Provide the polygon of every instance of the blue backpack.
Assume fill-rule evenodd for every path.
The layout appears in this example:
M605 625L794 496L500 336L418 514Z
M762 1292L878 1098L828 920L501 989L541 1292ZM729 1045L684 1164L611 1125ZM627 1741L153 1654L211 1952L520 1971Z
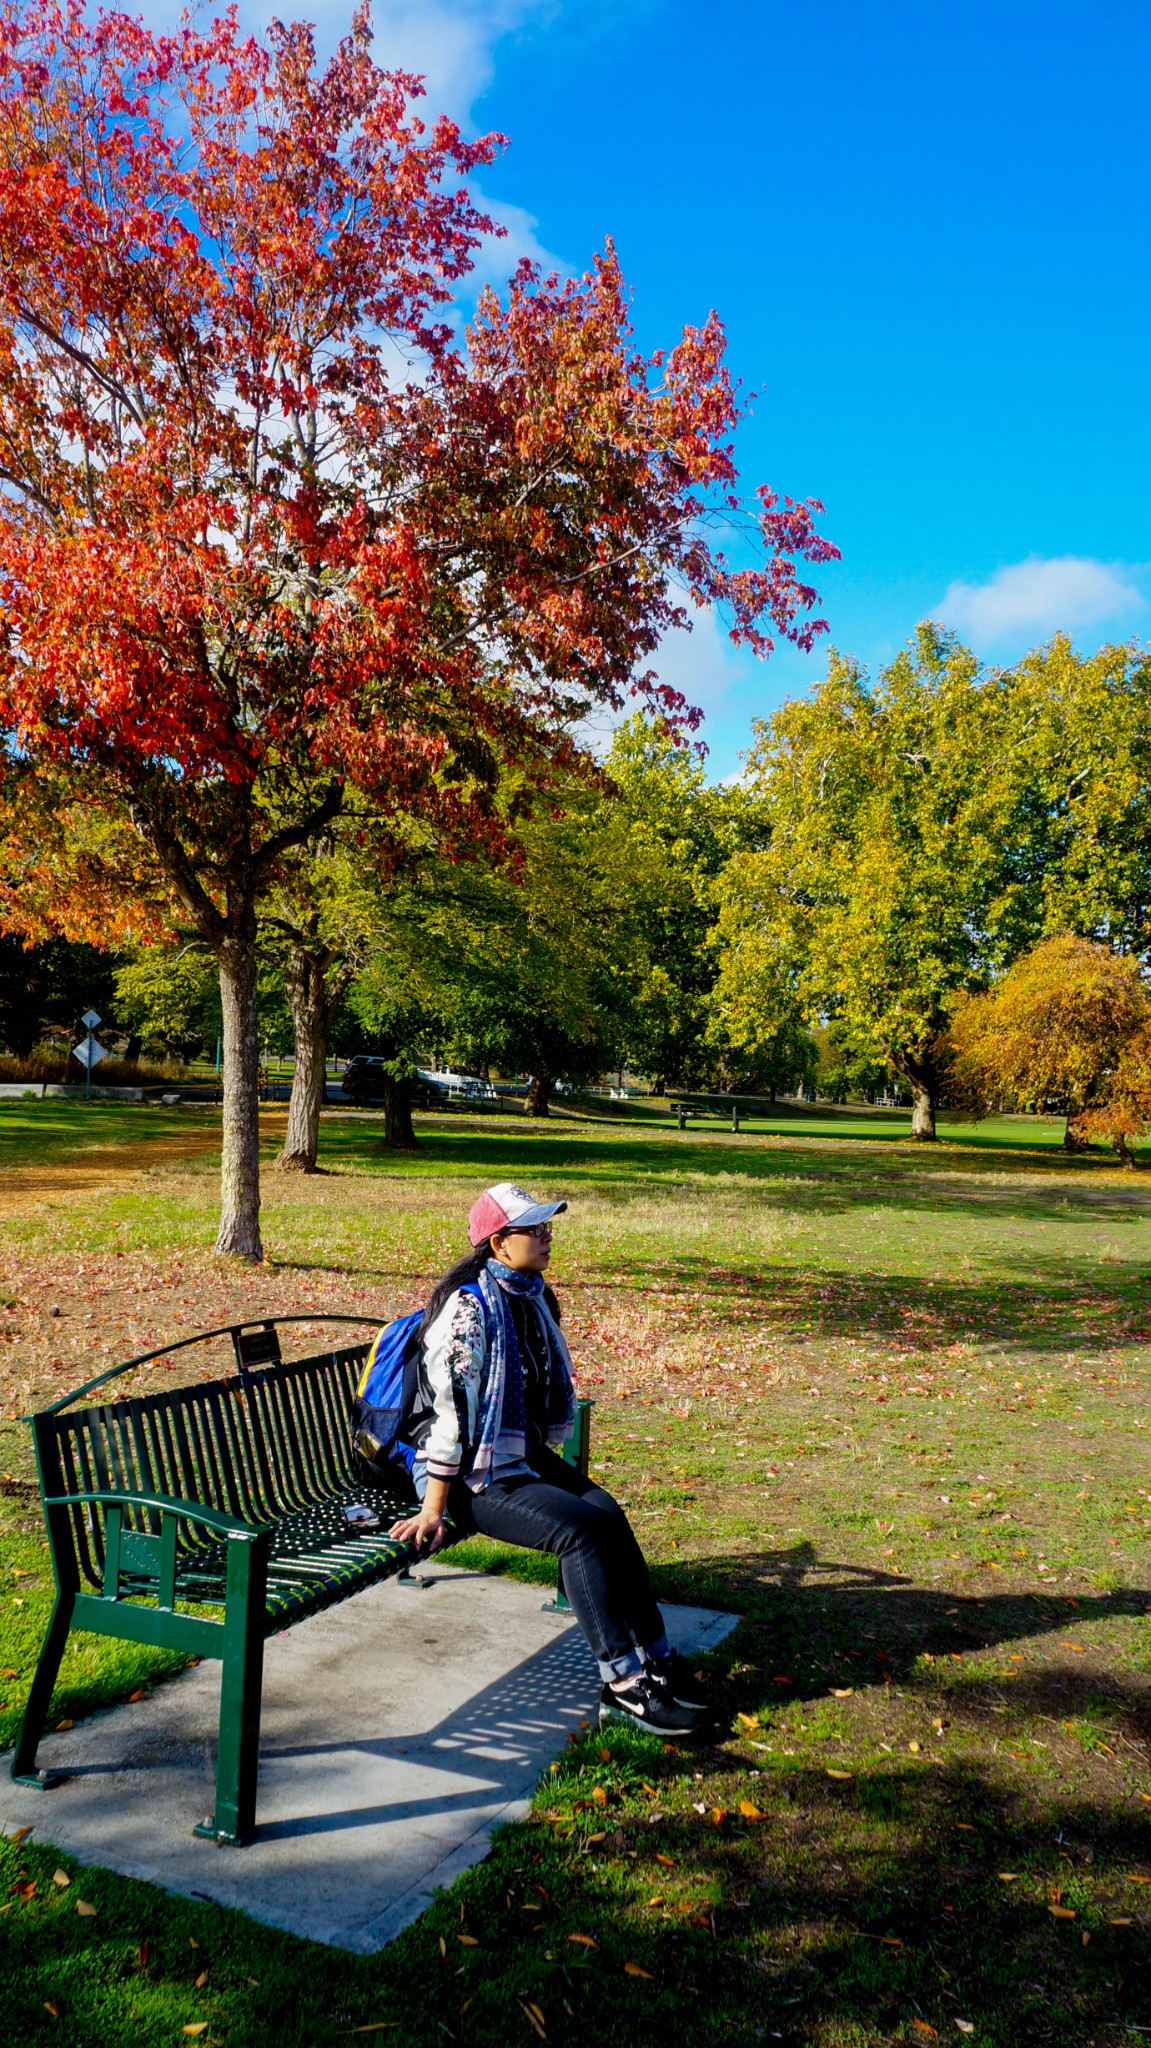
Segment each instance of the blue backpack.
M421 1345L419 1337L424 1311L417 1310L393 1320L378 1332L370 1347L353 1403L352 1428L354 1449L379 1478L395 1480L400 1471L411 1477L418 1449L410 1439L415 1425L431 1414L431 1403L421 1383ZM478 1284L468 1283L459 1291L473 1295L480 1303L487 1325L487 1308Z

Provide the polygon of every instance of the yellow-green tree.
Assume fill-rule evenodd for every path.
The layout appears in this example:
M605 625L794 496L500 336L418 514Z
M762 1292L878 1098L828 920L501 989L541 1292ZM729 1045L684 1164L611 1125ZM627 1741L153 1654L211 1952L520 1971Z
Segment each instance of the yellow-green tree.
M942 1075L940 1060L949 1007L956 992L981 985L1036 935L1041 911L1028 792L1012 744L1011 679L980 674L975 656L933 625L925 625L873 685L859 665L833 654L824 682L756 727L746 784L761 843L732 857L720 881L717 939L722 962L716 996L733 1041L755 1047L793 1016L835 1025L838 1042L851 1055L887 1060L912 1091L914 1138L933 1139Z
M1046 934L1074 931L1145 959L1151 954L1151 656L1133 645L1106 646L1088 657L1077 654L1065 634L1021 660L1011 679L1013 755L1026 774L1036 866L1041 874L1042 928Z

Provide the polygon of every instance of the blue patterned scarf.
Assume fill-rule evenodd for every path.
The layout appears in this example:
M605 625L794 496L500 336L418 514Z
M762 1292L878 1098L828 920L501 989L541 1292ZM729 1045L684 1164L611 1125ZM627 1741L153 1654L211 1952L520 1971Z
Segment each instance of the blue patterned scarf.
M561 1330L546 1304L543 1274L517 1271L492 1258L479 1276L479 1287L487 1309L488 1343L483 1375L479 1389L476 1437L468 1470L468 1482L473 1491L485 1487L490 1480L496 1440L502 1437L504 1450L510 1457L525 1457L527 1436L522 1367L508 1296L515 1295L530 1301L543 1326L551 1365L547 1420L547 1435L572 1436L577 1406L570 1354Z

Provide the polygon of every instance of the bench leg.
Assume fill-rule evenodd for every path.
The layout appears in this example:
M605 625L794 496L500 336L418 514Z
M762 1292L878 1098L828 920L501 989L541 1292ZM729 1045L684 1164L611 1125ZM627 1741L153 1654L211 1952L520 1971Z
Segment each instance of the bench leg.
M557 1589L555 1598L543 1602L541 1611L547 1612L568 1613L572 1612L563 1581L562 1562L557 1559Z
M44 1733L54 1687L68 1635L75 1604L75 1593L60 1591L57 1595L46 1635L30 1690L18 1741L10 1769L11 1777L15 1782L38 1789L47 1789L63 1781L67 1773L37 1772L35 1761L39 1743Z
M409 1564L405 1564L401 1570L395 1574L395 1583L406 1590L426 1590L430 1588L431 1582L417 1577L412 1572Z
M254 1542L233 1538L229 1542L228 1573L214 1815L195 1827L193 1833L228 1846L240 1846L251 1840L255 1826L266 1595L267 1539L263 1536Z

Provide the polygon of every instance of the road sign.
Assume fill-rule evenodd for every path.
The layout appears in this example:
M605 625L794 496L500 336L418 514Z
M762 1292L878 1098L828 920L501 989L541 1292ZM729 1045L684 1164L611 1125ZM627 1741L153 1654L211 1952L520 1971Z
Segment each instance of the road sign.
M83 1014L81 1021L89 1032L93 1031L102 1021L100 1015L91 1009Z
M90 1035L77 1046L72 1049L72 1054L82 1065L90 1070L109 1055L107 1051Z

